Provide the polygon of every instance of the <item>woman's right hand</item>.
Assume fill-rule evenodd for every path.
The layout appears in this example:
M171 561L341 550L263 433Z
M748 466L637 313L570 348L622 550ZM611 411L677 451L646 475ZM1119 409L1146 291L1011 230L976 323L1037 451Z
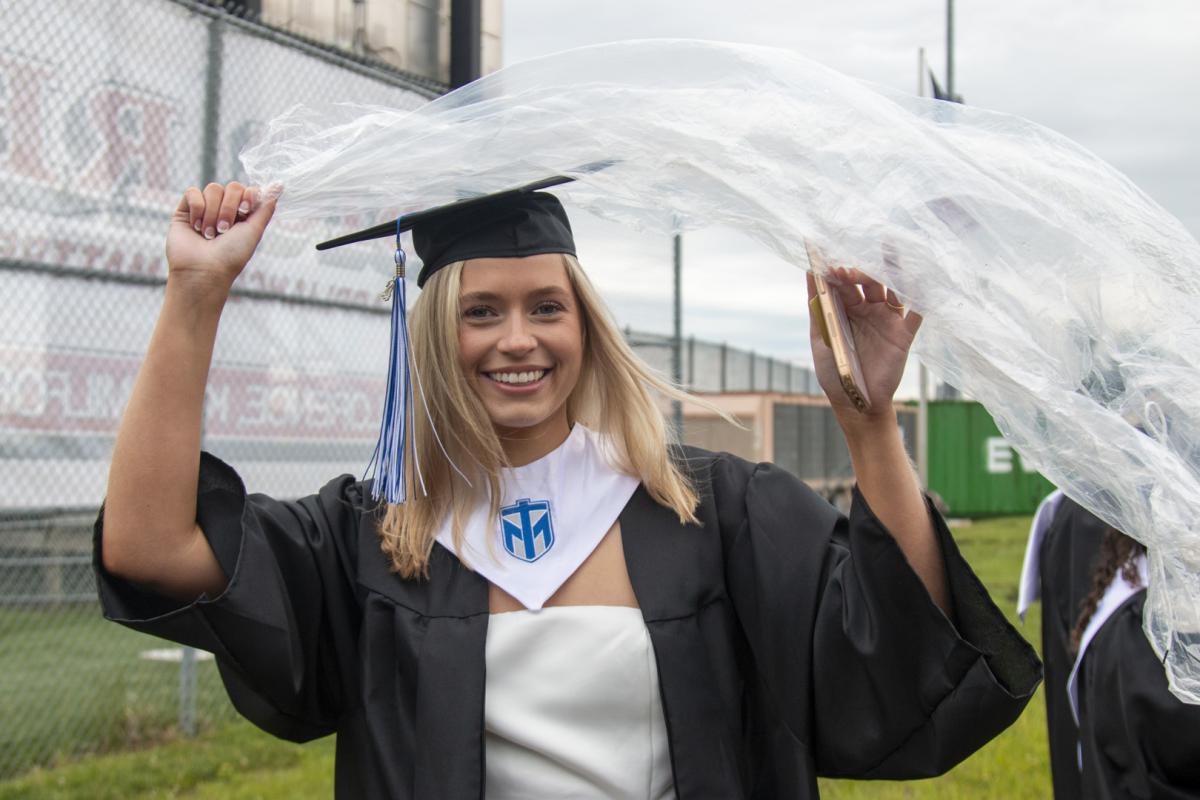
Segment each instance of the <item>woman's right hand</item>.
M202 190L192 187L185 192L172 217L167 237L166 250L170 282L187 291L224 300L234 282L253 254L275 209L276 200L273 196L263 199L263 192L255 187L246 187L235 181L225 185L210 183Z

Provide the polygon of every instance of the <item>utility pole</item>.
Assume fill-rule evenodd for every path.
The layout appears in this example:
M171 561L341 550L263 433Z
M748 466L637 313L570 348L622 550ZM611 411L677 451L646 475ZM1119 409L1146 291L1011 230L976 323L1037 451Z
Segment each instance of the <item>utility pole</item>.
M955 88L954 67L954 0L947 0L947 92L952 101L956 98Z
M947 32L946 36L947 58L947 94L950 101L958 103L962 102L955 89L954 61L954 0L947 0ZM957 388L944 383L940 392L944 399L957 399L959 395Z
M925 97L925 87L926 59L925 48L921 47L918 52L917 89L917 95L920 97Z
M927 368L922 360L918 367L918 405L917 428L917 450L916 457L920 484L923 489L928 487L928 396L927 387L928 381ZM925 97L926 67L925 49L920 47L918 57L918 71L917 94L921 97Z

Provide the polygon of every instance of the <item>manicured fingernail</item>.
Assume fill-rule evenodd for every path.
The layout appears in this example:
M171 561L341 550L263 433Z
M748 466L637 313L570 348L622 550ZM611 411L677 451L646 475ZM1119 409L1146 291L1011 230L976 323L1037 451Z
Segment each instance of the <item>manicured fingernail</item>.
M243 215L248 214L250 210L249 202L242 202L238 208L238 212Z
M200 232L202 227L202 224L200 220L196 220L194 223L194 228L196 232Z
M230 227L228 222L224 220L220 220L217 225L217 232L222 233L226 232Z
M207 227L204 232L204 238L212 240L215 236L215 230L211 227Z

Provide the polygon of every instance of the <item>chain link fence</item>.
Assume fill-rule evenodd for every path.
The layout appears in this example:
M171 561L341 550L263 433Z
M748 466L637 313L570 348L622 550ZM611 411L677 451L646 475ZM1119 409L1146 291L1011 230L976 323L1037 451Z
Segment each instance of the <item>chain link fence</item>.
M446 87L351 57L202 3L161 0L47 0L0 4L0 270L5 290L0 297L0 721L0 779L66 756L150 742L234 718L210 657L105 623L98 613L91 564L91 528L104 488L113 435L154 323L166 274L162 234L182 188L218 177L238 177L237 153L264 122L296 103L347 101L417 108ZM360 471L374 443L387 352L388 310L372 300L391 273L386 261L351 252L319 257L312 248L333 226L274 224L224 314L206 405L205 447L240 466L250 486L286 497L307 493L334 474Z
M821 394L815 375L811 369L719 343L705 342L689 336L683 340L681 349L682 385L694 392L705 393L748 392L774 392L794 394ZM626 337L645 361L665 375L671 375L675 339L671 336L626 330Z
M347 101L416 108L446 88L434 82L354 58L207 4L180 0L47 0L0 4L0 294L0 757L0 779L67 757L193 733L234 717L210 657L103 622L97 610L91 563L91 525L102 497L114 433L156 318L166 274L162 234L182 188L238 174L237 153L268 120L294 104ZM307 494L335 474L360 472L375 443L386 361L389 315L375 297L392 272L391 258L348 248L317 254L312 243L376 220L340 220L326 224L273 224L227 306L209 380L204 424L206 449L233 463L253 489L286 498ZM684 383L697 391L816 392L811 372L745 351L688 339L683 353ZM663 336L629 334L646 360L670 375L671 341Z

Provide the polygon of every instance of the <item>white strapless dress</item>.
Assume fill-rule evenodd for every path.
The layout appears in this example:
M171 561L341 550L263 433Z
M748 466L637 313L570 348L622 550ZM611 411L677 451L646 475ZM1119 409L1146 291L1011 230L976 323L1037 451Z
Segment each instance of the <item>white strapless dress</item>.
M602 606L567 606L493 614L489 622L486 646L485 737L487 800L570 798L636 798L640 800L672 800L675 796L654 652L639 608Z

